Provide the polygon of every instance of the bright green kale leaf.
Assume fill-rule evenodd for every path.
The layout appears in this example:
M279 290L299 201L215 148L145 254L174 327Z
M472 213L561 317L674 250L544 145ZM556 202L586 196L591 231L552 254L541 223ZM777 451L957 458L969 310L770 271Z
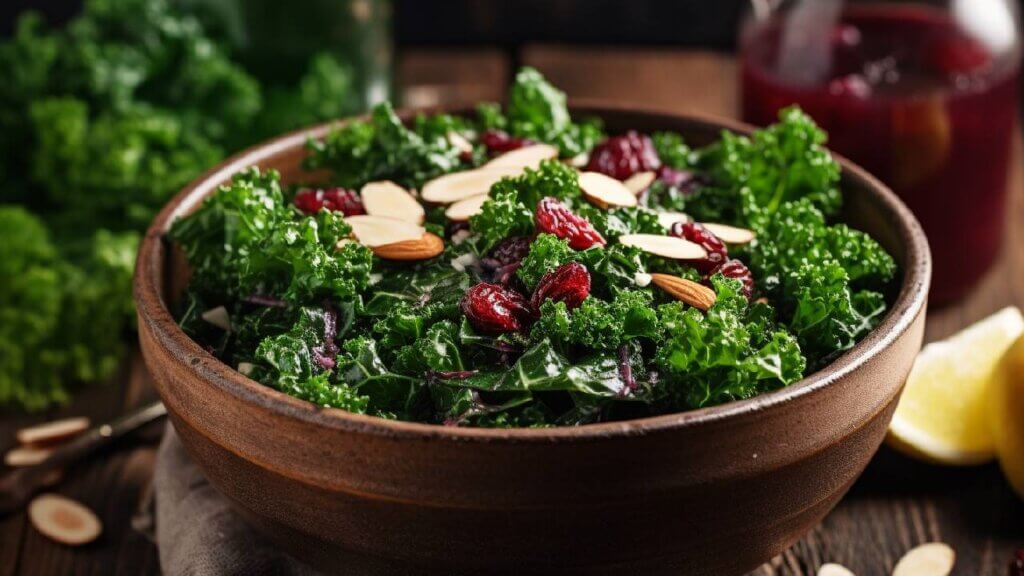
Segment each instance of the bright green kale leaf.
M605 210L589 204L583 204L575 208L576 214L584 218L591 223L598 232L609 242L615 241L620 236L628 234L665 234L665 229L659 222L657 212L643 207L622 207Z
M576 310L569 311L564 302L545 301L541 306L539 319L532 329L531 336L534 340L549 340L557 350L566 351L577 345L591 350L613 350L638 338L643 338L656 341L660 339L661 333L657 313L653 307L650 292L638 291L621 292L610 302L592 296L587 298Z
M581 197L578 173L572 168L556 160L546 160L541 162L540 166L536 169L527 168L521 176L504 178L492 186L490 193L492 197L503 192L513 191L517 193L520 201L531 210L535 209L540 200L546 197L553 197L571 206L577 203Z
M842 200L837 187L840 171L838 164L824 147L826 136L800 108L792 107L780 112L778 123L754 132L752 139L725 131L719 142L700 152L699 166L707 171L714 185L704 190L687 205L688 210L697 220L709 221L728 220L747 225L768 221L784 202L806 198L827 215L835 215Z
M490 198L485 202L480 212L470 218L470 229L474 232L473 243L478 253L485 254L507 237L527 235L533 232L534 224L533 210L519 200L519 193L513 189L492 191Z
M376 341L369 337L361 336L348 340L343 344L336 371L337 380L356 390L360 394L369 397L367 412L383 417L403 419L407 420L421 417L428 394L423 379L399 375L389 369L379 355Z
M535 238L526 257L522 261L521 265L516 273L518 277L531 292L545 274L568 262L575 261L577 252L569 246L568 241L559 238L551 234L543 233Z
M426 181L445 173L455 170L461 166L460 149L451 143L446 134L438 134L435 125L429 122L421 122L422 134L406 128L388 103L382 103L375 107L369 122L353 121L334 128L321 140L314 140L309 143L310 156L307 161L307 168L331 170L338 185L356 189L367 182L378 180L391 180L416 189Z
M705 313L678 302L661 306L658 313L666 336L655 357L655 363L661 371L672 408L705 406L750 397L762 392L790 384L801 377L805 368L805 360L794 338L783 330L774 331L769 342L756 349L751 343L760 343L762 326L746 321L747 302L740 292L739 282L716 275L712 281L718 297L715 305Z
M652 142L662 164L678 170L682 170L690 168L694 162L692 151L685 143L681 135L674 132L656 132L651 135Z

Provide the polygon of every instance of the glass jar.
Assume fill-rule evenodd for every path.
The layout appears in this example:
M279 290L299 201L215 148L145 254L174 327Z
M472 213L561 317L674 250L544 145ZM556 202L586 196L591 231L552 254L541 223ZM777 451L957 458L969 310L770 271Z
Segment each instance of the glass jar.
M962 297L984 274L996 258L1002 240L1012 139L1017 120L1021 46L1017 4L1011 0L882 1L828 0L753 0L740 36L743 116L749 122L762 125L773 121L782 107L797 103L829 133L829 146L867 169L895 190L916 214L927 234L935 258L931 302L946 303Z

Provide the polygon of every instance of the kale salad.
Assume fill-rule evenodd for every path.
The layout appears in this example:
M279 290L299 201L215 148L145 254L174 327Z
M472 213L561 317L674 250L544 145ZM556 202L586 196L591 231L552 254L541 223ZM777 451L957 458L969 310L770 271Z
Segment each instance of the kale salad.
M742 399L786 386L830 362L876 326L895 287L896 263L873 238L836 221L841 205L840 168L823 146L826 136L797 108L782 111L778 123L746 137L725 131L716 143L694 150L674 132L607 134L598 120L571 118L564 94L529 67L518 72L504 108L481 104L473 116L422 115L404 124L389 105L379 105L366 120L336 125L324 138L308 142L307 168L330 175L328 183L284 185L276 172L253 167L238 174L190 214L174 222L169 234L194 271L179 311L180 326L215 356L261 383L314 404L387 418L457 426L532 427L575 425L676 412Z

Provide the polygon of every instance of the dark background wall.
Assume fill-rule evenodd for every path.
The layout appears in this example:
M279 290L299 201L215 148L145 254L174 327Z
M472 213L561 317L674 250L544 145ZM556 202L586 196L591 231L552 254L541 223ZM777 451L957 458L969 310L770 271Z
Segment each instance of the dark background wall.
M497 46L512 49L527 43L667 45L731 50L736 24L746 0L393 0L395 40L399 47L479 45ZM80 0L0 0L0 31L7 35L17 15L28 8L39 11L52 23L63 22L78 10ZM301 9L302 0L291 0L296 9Z

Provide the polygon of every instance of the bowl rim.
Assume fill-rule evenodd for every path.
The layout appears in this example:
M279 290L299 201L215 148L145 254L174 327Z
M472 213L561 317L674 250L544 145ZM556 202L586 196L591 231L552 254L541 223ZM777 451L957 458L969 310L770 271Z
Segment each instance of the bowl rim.
M167 248L165 233L173 219L186 213L239 170L305 144L311 138L318 138L340 122L359 121L363 115L296 130L235 154L195 179L160 210L141 242L137 258L133 290L139 320L154 335L154 345L165 347L175 362L205 384L218 387L240 401L303 423L343 431L389 437L446 439L463 442L544 443L554 440L576 442L640 435L672 429L689 428L776 409L821 390L863 366L907 331L917 316L925 311L931 272L931 257L924 231L907 206L882 182L839 154L831 152L840 165L843 180L858 181L894 224L905 254L900 290L879 325L859 342L824 367L786 387L747 399L693 410L629 420L547 428L473 428L394 420L313 405L246 377L205 350L183 332L160 295L161 252ZM749 134L755 127L729 118L590 100L571 100L572 112L593 116L619 113L685 121L703 129ZM468 107L459 106L401 110L398 115L404 119L419 113L467 113Z

